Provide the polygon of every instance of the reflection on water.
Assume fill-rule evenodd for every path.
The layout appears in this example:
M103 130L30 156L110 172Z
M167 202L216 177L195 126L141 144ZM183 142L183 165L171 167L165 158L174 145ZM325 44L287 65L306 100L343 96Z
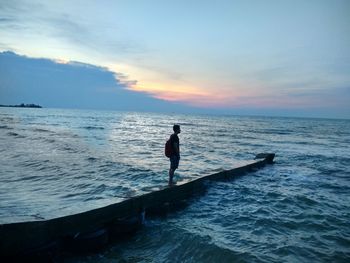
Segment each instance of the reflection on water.
M150 221L145 229L134 239L89 259L80 257L74 262L112 262L117 259L130 260L137 257L142 261L153 260L159 262L171 261L175 258L183 262L213 262L213 258L226 262L286 262L306 261L343 262L350 257L349 247L350 189L350 121L339 120L222 116L206 116L142 113L44 109L13 109L1 108L0 116L0 223L45 219L79 212L117 202L167 184L168 160L164 155L164 144L172 132L172 124L179 123L182 129L180 137L182 156L176 180L187 180L224 169L230 169L253 157L260 152L277 152L276 164L232 182L216 183L211 186L209 192L186 209L163 220Z

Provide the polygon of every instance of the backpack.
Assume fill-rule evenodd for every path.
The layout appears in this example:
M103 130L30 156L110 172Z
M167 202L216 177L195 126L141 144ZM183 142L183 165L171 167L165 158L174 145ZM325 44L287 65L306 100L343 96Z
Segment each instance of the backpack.
M165 144L165 148L164 153L165 151L165 156L169 158L171 157L172 154L173 156L173 146L171 145L171 141L172 140L168 139Z

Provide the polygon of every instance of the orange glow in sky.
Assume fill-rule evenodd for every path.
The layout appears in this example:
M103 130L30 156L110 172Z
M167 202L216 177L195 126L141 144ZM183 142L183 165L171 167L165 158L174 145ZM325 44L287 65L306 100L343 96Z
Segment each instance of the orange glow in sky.
M126 83L129 79L131 84L127 84L130 90L145 93L155 98L175 102L183 102L189 105L203 107L224 106L226 97L232 97L232 94L224 94L211 89L207 89L200 84L192 83L188 83L182 80L174 79L169 79L162 74L149 70L142 69L134 66L123 64L119 64L117 65L109 65L110 69L115 72L122 72L126 73ZM137 80L135 83L132 82L133 78Z
M187 85L181 83L161 82L154 82L140 81L135 85L131 85L130 89L134 91L143 92L150 94L153 97L164 100L176 102L184 102L189 105L202 107L207 106L212 106L217 105L222 103L223 95L215 94L204 89L198 88L193 86Z

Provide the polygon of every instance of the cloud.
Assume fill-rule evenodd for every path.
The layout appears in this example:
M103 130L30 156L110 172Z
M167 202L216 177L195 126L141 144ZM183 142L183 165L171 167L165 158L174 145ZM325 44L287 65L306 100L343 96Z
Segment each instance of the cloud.
M15 1L8 1L0 2L0 33L15 36L19 34L25 36L27 43L31 39L41 39L43 42L48 41L55 41L56 48L62 48L66 47L80 53L82 52L93 56L109 58L110 60L117 59L121 60L126 56L130 57L134 56L135 60L140 60L143 54L147 53L147 49L144 44L130 37L125 30L119 29L117 20L110 24L106 21L101 21L97 23L86 14L82 15L75 13L69 9L66 10L58 8L45 1L32 2L13 0ZM58 2L57 6L61 5Z
M154 111L175 111L180 112L191 109L182 105L153 98L144 93L128 90L128 86L136 82L128 80L125 75L109 71L107 68L78 62L59 62L48 59L40 59L23 56L18 55L12 52L2 52L0 55L0 104L36 103L48 107L80 108L101 109Z
M127 95L129 99L137 95L156 104L166 100L189 106L206 108L212 112L216 107L231 113L239 107L247 107L265 109L273 107L277 110L321 107L331 109L341 105L345 115L349 116L349 69L349 18L346 14L348 4L340 3L335 4L323 3L316 6L301 3L292 6L293 12L286 8L291 4L251 6L239 1L233 5L202 5L199 14L197 5L187 5L179 21L177 12L183 9L184 3L153 5L142 3L135 5L128 2L110 2L103 4L92 1L83 4L73 1L18 0L0 1L0 50L9 50L32 57L44 57L54 59L85 61L91 63L90 67L79 63L52 61L51 63L62 64L65 73L74 72L76 83L54 79L64 86L85 85L87 93L96 79L90 80L88 76L100 71L98 93L124 91L118 96ZM25 71L19 72L7 63L5 73L10 69L22 78L2 76L1 83L10 83L9 87L21 87L40 79L44 83L55 86L43 75L39 76L40 71L59 77L60 67L51 65L33 69L33 65L28 66L35 76L32 80ZM10 94L8 90L2 89L1 97ZM75 90L71 88L61 94L70 94ZM109 69L97 67L93 65L106 65ZM21 79L26 79L27 84L19 83ZM23 89L13 96L25 93ZM24 68L24 61L18 68Z
M321 91L317 94L306 90L302 93L297 93L293 96L281 95L236 96L233 100L228 98L226 106L210 106L215 100L214 96L209 100L205 97L200 98L201 102L209 104L207 108L203 108L187 106L183 103L170 102L155 98L146 93L130 90L130 86L137 85L137 80L131 80L122 73L110 71L108 68L79 62L63 61L57 61L43 58L39 59L18 55L12 52L1 52L0 57L0 104L8 104L31 103L39 104L45 107L70 108L102 109L113 110L146 111L171 112L185 113L187 112L198 113L260 115L285 116L307 116L342 117L349 118L349 110L350 90L348 86Z

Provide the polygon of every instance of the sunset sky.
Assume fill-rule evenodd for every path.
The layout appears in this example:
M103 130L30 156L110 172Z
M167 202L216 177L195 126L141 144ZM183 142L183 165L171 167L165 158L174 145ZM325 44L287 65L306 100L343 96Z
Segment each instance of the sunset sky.
M13 51L14 56L33 61L39 57L52 62L52 67L68 65L90 65L113 75L122 88L134 96L143 96L149 100L162 104L167 101L174 103L179 107L194 108L225 113L237 113L287 115L350 118L350 1L296 0L198 1L151 1L92 1L86 0L34 1L0 0L0 52ZM0 104L13 103L16 99L17 82L10 78L28 78L19 71L20 66L11 68L11 61L0 57ZM46 103L43 95L42 103L60 107L59 103ZM70 83L71 87L84 92L80 86ZM95 89L104 89L98 80ZM92 97L89 104L95 103ZM58 77L51 81L60 81Z

